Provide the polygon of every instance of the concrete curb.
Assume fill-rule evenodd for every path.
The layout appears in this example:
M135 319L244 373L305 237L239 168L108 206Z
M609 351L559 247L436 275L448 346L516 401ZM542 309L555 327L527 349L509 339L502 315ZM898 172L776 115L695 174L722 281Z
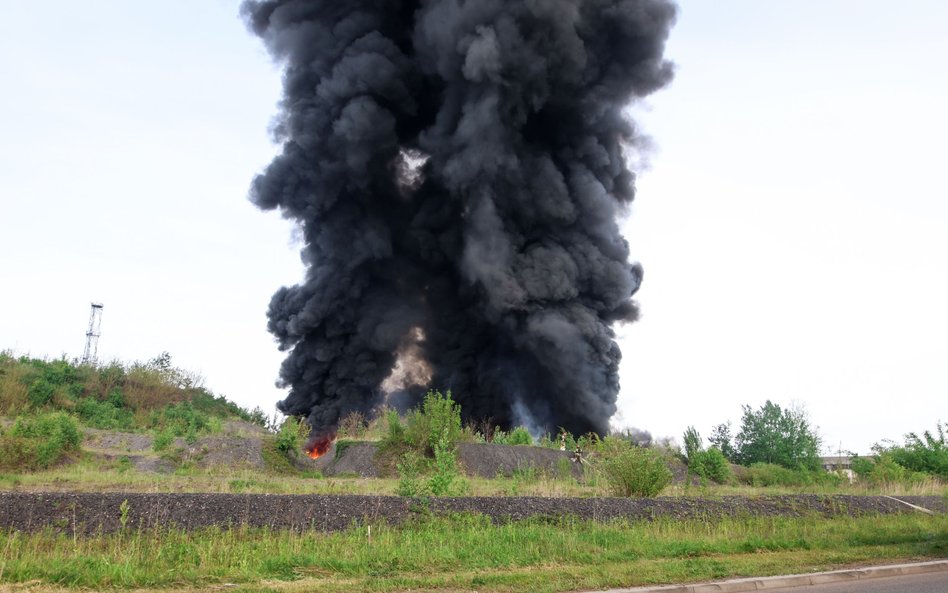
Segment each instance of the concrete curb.
M948 571L948 559L916 563L878 566L816 573L766 577L756 577L706 583L611 589L607 591L585 592L586 593L736 593L748 591L758 591L786 587L795 587L876 578L944 571Z

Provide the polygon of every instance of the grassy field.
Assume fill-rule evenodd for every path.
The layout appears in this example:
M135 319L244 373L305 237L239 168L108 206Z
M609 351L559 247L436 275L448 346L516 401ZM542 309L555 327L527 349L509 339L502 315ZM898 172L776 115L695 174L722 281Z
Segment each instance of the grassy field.
M177 531L136 531L88 538L49 533L0 533L0 590L17 590L15 585L30 583L30 591L96 587L121 589L218 590L223 586L235 591L325 591L329 592L422 590L437 591L561 591L814 571L863 563L939 558L948 556L948 516L904 515L854 518L751 518L708 521L674 521L595 523L570 519L518 522L495 526L482 517L425 518L406 526L360 525L340 533L271 531L258 529L212 530L188 533Z

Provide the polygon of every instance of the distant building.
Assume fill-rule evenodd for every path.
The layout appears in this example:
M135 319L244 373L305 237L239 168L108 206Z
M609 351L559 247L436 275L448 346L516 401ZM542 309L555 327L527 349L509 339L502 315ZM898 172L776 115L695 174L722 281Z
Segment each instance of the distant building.
M845 475L850 482L854 482L855 475L852 469L852 459L848 456L828 456L819 458L821 465L826 472L837 472Z

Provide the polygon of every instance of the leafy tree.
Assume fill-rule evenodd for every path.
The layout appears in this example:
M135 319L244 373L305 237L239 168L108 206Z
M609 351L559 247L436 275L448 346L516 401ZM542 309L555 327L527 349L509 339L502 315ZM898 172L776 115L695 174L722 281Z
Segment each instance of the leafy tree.
M713 427L711 435L708 439L712 446L718 448L727 460L732 461L736 459L735 450L732 443L733 439L731 432L731 422L719 424Z
M749 465L753 463L770 463L793 469L817 469L819 465L820 438L812 427L806 414L802 409L782 409L779 405L768 400L761 408L755 411L748 405L743 406L743 414L741 427L736 437L736 460L743 465Z
M868 457L852 456L852 468L862 481L877 485L884 485L898 482L909 484L927 479L933 475L941 479L948 479L948 448L945 441L945 425L939 422L934 433L926 430L921 436L913 432L905 435L905 444L900 446L887 439L872 446L873 455Z
M934 474L944 479L948 479L948 444L946 444L945 435L946 426L939 422L936 426L936 434L926 430L920 438L915 432L906 435L905 446L891 449L894 461L900 465L912 471Z
M700 435L694 426L688 426L683 435L683 442L685 451L685 455L689 462L694 459L696 453L700 452L703 449Z

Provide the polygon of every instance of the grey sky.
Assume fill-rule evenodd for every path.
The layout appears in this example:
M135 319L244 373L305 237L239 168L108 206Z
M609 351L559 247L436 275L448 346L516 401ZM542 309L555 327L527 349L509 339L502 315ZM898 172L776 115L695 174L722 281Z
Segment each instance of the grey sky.
M659 434L678 435L691 423L707 436L713 423L739 419L742 402L758 406L766 399L804 404L830 446L866 451L871 443L948 420L948 344L948 193L942 172L947 134L948 6L940 2L765 2L747 1L681 2L681 15L668 49L679 71L674 85L634 109L644 131L655 139L650 168L640 174L639 197L626 226L633 252L645 267L641 322L621 329L624 360L619 424L640 426ZM244 199L250 179L274 153L266 132L279 95L279 74L237 17L236 1L141 3L120 1L7 3L0 26L0 200L0 243L3 289L0 293L0 347L38 356L80 355L90 299L105 302L101 358L147 359L167 349L179 365L203 372L209 387L247 406L270 409L281 393L272 386L281 357L265 329L265 309L273 290L301 275L290 226L274 215L258 212Z

